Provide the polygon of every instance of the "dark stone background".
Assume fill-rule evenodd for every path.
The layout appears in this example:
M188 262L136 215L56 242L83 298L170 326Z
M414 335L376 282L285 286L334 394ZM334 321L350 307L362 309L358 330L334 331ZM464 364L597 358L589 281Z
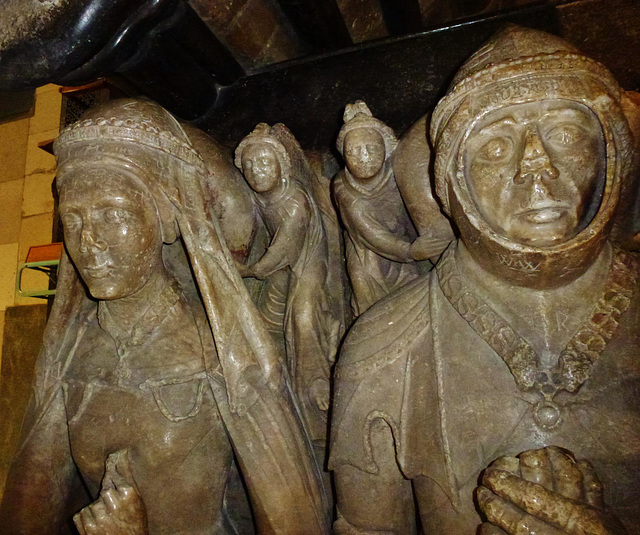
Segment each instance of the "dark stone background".
M37 305L15 306L6 308L0 377L0 500L11 460L18 445L22 423L28 402L30 398L36 360L40 350L47 316L47 304Z

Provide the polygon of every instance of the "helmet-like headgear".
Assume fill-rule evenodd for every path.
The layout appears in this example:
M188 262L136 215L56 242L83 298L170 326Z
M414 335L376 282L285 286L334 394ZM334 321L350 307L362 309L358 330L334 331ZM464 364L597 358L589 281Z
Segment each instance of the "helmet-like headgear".
M477 258L482 262L503 257L501 272L517 283L537 287L559 285L576 277L597 255L609 234L620 193L620 185L631 161L632 137L621 108L621 89L609 71L601 64L578 53L576 49L560 38L538 31L510 25L495 36L466 62L459 71L446 95L438 104L433 113L430 132L436 155L435 164L436 191L446 212L454 219L465 242L474 244L472 248L486 251ZM486 114L505 107L549 99L567 100L585 105L598 117L603 130L606 159L606 182L598 211L586 228L564 243L544 248L514 243L488 226L471 197L464 173L464 145L473 128Z

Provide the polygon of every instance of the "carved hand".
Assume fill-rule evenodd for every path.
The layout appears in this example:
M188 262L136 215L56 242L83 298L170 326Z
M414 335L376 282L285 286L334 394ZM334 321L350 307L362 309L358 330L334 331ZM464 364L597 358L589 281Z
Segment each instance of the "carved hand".
M100 494L96 501L83 509L74 516L74 521L80 535L148 535L148 530L145 505L136 486L127 450L122 450L110 455L106 462L106 469Z
M326 412L329 410L330 402L330 389L329 382L323 378L318 378L313 381L309 387L309 397L319 410Z
M513 535L556 535L565 534L622 535L627 533L622 524L612 514L605 511L601 485L591 464L586 461L577 461L568 450L553 446L521 453L518 457L503 457L496 460L483 472L482 485L477 490L478 503L489 522L482 525L482 535L508 534Z
M446 248L451 241L451 237L440 238L442 237L432 237L428 235L421 235L411 244L410 253L413 259L417 261L427 260L431 258L439 256Z
M248 265L235 260L235 265L241 277L245 278L248 277L254 277L253 273L251 269Z

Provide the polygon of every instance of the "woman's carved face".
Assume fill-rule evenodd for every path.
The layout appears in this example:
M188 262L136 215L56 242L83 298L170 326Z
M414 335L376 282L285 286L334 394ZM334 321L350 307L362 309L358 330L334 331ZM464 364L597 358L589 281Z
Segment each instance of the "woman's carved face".
M263 193L271 190L277 187L281 179L281 168L278 156L272 147L266 143L254 143L247 146L242 153L241 161L243 173L251 188L258 193Z
M347 167L352 175L358 180L365 181L374 177L380 170L385 162L386 152L384 141L380 133L371 128L357 128L347 133L344 142L344 157Z
M585 228L594 216L601 201L605 156L603 132L598 117L585 106L577 102L555 99L509 106L489 113L475 125L464 147L465 176L473 198L481 214L493 230L518 243L545 247L564 242Z
M162 266L162 240L160 222L156 206L149 192L133 177L114 169L86 168L81 172L73 172L61 181L59 209L64 228L64 234L67 250L74 264L93 297L102 300L123 298L134 294L144 286L154 272Z

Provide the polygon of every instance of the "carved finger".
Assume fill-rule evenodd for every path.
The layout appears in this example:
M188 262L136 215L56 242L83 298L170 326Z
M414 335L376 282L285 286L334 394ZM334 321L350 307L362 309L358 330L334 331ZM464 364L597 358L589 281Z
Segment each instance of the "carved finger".
M116 462L116 454L111 453L108 457L105 463L105 473L103 477L101 489L103 491L115 488L116 485L114 481L114 477L118 478L117 477Z
M441 250L436 252L439 254L440 251L444 251L452 241L452 237L448 237L450 238L440 238L436 243L436 250Z
M82 523L80 513L76 513L73 517L73 521L79 534L80 535L88 535Z
M98 497L100 498L90 505L88 507L90 510L97 525L101 524L109 515L108 514L107 509L102 497Z
M520 471L524 479L533 483L537 483L550 490L554 490L553 479L552 465L546 448L526 451L519 455L520 463Z
M120 499L118 491L115 489L109 489L102 492L101 495L105 504L106 508L109 513L115 512L118 508Z
M479 532L479 535L509 535L503 530L497 526L488 522L486 522L481 525Z
M576 465L575 459L571 453L567 450L556 447L549 447L547 449L553 470L554 490L567 498L580 501L584 500L583 491L583 476L581 471Z
M315 401L318 408L319 409L324 412L328 411L330 404L328 396L316 396L316 400Z
M604 534L609 533L603 523L605 519L601 518L597 510L586 505L570 500L555 492L548 490L542 486L517 477L505 471L487 468L484 473L482 483L499 496L511 502L531 515L560 528L566 533L573 535L586 533L597 534Z
M120 450L109 455L106 462L106 468L105 475L103 479L102 489L107 490L111 488L117 489L122 486L135 486L135 481L131 464L128 450Z
M520 466L520 462L518 458L509 456L505 456L499 458L492 462L490 466L497 469L504 470L511 473L516 476L521 477Z
M582 472L583 478L583 488L585 501L592 506L604 510L603 487L596 474L595 470L591 464L585 460L581 460L576 463L577 468Z
M129 486L135 486L135 479L129 453L128 450L121 450L117 452L116 465L116 471L119 476L121 484L125 484Z
M413 259L419 261L427 260L437 255L440 255L452 240L449 238L430 238L429 236L423 235L416 239L411 246L411 251Z
M89 506L82 509L81 511L74 515L73 519L76 526L81 535L92 535L97 529L97 525L92 512Z
M84 526L84 523L82 517L82 511L80 511L73 516L73 521L79 533L79 535L88 535L88 534Z
M527 513L512 503L496 495L487 488L481 486L478 488L477 495L479 506L486 515L489 522L499 527L509 535L562 535L561 531L537 518Z
M126 485L121 485L117 490L118 496L118 500L123 501L129 500L132 496L136 496L138 494L133 487Z

